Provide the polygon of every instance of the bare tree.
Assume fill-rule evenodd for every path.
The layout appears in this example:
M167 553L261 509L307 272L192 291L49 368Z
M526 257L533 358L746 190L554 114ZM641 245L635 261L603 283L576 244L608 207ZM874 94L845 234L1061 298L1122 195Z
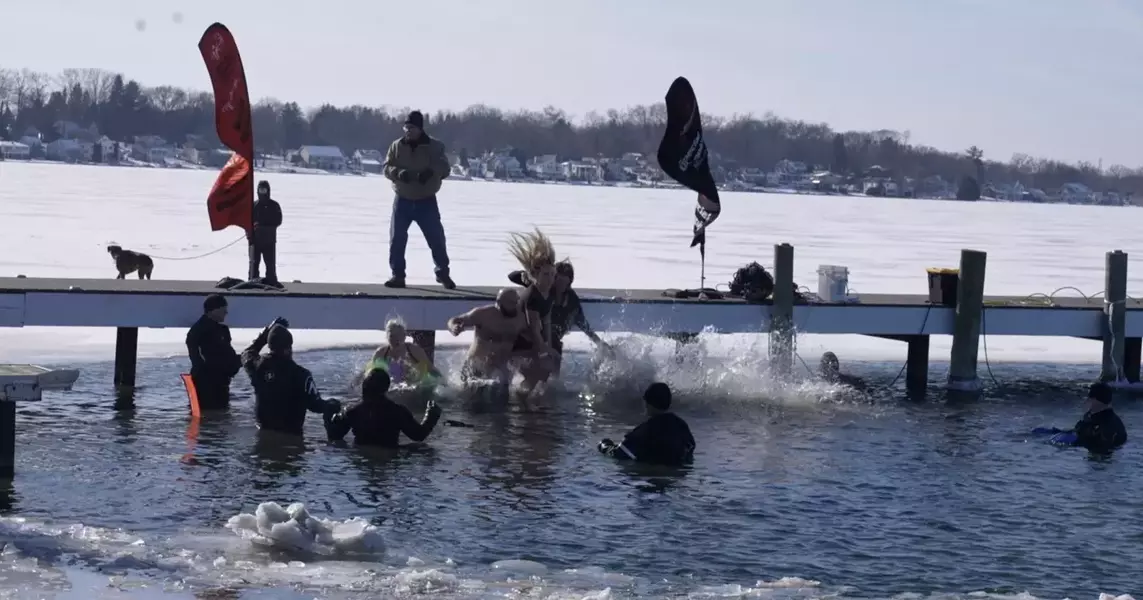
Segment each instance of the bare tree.
M188 102L188 95L186 91L180 88L176 88L171 86L160 86L146 89L144 93L151 105L160 110L166 112L172 112L186 107Z
M91 68L79 69L81 86L90 94L93 101L97 103L106 102L110 96L110 92L112 84L115 78L115 74L111 72L99 69Z

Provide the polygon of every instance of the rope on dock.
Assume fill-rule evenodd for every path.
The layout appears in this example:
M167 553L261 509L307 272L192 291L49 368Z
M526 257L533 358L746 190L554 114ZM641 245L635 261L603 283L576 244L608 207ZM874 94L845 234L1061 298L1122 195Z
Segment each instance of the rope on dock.
M244 233L242 236L222 247L200 255L183 257L164 257L148 253L148 256L155 259L172 261L193 260L204 258L223 251L246 239L246 235Z

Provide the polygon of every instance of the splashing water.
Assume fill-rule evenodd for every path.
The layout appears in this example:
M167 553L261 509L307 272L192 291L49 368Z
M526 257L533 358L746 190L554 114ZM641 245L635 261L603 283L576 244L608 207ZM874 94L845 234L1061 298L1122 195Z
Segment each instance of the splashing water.
M816 375L798 367L789 375L782 375L773 369L768 357L768 345L764 336L745 336L732 340L708 327L690 343L679 343L656 336L633 334L617 337L609 341L610 350L596 349L591 357L586 396L609 398L640 398L645 388L655 380L670 384L676 397L691 404L725 408L728 404L761 403L791 407L810 407L825 401L839 400L851 392L846 387L821 381Z
M326 555L341 555L355 553L380 553L384 551L383 540L378 528L359 517L343 521L334 521L310 516L303 503L293 503L284 509L274 501L259 504L254 514L241 513L230 518L225 526L254 545L281 550Z

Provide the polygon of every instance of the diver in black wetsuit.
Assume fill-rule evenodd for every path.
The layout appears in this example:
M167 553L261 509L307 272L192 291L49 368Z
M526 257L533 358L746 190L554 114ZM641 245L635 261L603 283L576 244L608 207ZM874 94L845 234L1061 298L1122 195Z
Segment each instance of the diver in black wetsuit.
M650 385L644 393L644 400L650 418L630 432L618 444L609 439L602 440L598 447L600 452L621 460L631 460L642 463L672 466L679 466L690 463L693 459L695 441L686 422L669 410L671 402L671 392L666 383L657 382Z
M587 320L579 296L572 287L574 280L574 268L571 262L565 259L555 264L556 276L552 286L550 296L551 300L550 317L551 326L550 345L556 353L554 366L557 375L561 365L563 350L563 339L574 325L596 344L605 349L610 348L594 331ZM524 269L509 273L508 279L519 286L530 287L530 280Z
M382 368L372 368L364 377L361 388L362 400L324 419L329 441L340 441L352 430L355 444L395 449L399 447L399 437L402 432L414 442L422 442L429 436L441 416L441 409L430 399L424 418L418 423L409 409L390 400L386 395L390 385L390 377Z
M332 414L340 410L340 403L333 399L323 399L309 370L297 364L292 357L292 335L287 328L289 322L279 317L266 327L242 354L242 365L249 376L255 393L255 418L260 429L301 436L307 411L324 414ZM263 347L268 345L270 352L266 355L259 354Z
M1113 391L1107 383L1099 382L1091 386L1088 393L1089 405L1087 411L1073 429L1077 439L1071 445L1082 447L1094 453L1109 453L1125 444L1127 440L1127 434L1124 424L1111 407Z
M190 373L198 397L199 405L203 410L226 410L229 406L229 388L231 380L241 368L240 358L233 348L230 330L224 323L228 310L227 298L218 294L210 294L204 301L203 314L188 331L185 339L191 366Z

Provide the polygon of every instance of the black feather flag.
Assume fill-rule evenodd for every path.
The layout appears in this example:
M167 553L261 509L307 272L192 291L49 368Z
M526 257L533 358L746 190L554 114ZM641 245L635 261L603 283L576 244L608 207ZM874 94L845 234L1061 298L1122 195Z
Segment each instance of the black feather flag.
M700 111L693 88L685 77L678 77L671 85L665 97L667 112L667 125L657 153L657 158L660 168L675 181L698 194L691 247L698 245L705 258L706 228L718 218L721 208L718 190L710 170L707 148L703 136Z

